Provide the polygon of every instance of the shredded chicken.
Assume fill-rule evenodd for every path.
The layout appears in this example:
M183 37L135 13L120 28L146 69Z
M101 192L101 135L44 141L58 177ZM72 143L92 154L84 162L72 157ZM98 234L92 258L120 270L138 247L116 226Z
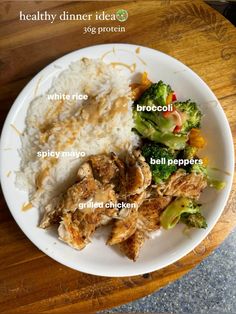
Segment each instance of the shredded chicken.
M187 173L183 170L179 169L178 171L171 175L171 176L166 183L157 187L158 192L162 195L181 197L187 197L195 199L199 198L202 191L207 185L207 181L205 177L201 174Z

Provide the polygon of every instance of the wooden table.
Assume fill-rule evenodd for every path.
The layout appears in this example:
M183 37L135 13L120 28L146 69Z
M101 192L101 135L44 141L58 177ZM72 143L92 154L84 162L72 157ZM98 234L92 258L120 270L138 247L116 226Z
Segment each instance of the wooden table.
M21 2L6 2L1 4L0 51L1 87L0 98L1 122L2 124L16 96L28 81L41 69L51 61L71 51L94 44L120 42L139 44L162 51L178 59L191 68L203 78L219 99L228 117L234 137L236 133L236 99L235 95L236 43L236 32L234 26L202 1L193 1L161 0L163 1L91 2L55 2L33 1L25 3ZM98 277L77 272L59 264L38 250L24 235L14 221L2 197L1 196L0 227L0 240L1 244L0 257L0 295L1 301L0 308L2 313L35 313L39 312L52 313L81 313L95 311L115 306L144 296L180 277L194 267L223 241L235 225L236 209L236 186L234 181L233 190L222 217L208 237L192 252L177 262L163 269L146 275L124 278L112 278ZM112 13L121 8L128 9L129 19L124 24L126 28L126 33L105 33L95 36L90 34L82 36L82 26L90 25L95 26L113 26L113 22L58 22L19 22L19 9L29 13L39 10L46 10L50 13L60 13L64 10L73 13L94 12L100 10Z

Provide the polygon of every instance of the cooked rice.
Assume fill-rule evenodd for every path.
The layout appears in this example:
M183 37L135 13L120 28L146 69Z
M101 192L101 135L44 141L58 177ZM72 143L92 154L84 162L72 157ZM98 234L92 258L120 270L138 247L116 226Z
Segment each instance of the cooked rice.
M26 127L21 137L22 141L20 170L17 174L16 184L19 188L29 191L29 201L36 207L41 209L54 197L69 187L76 179L77 169L86 157L77 158L71 157L61 157L57 159L52 157L42 158L37 157L37 152L50 150L51 151L85 152L86 156L113 151L119 155L126 150L131 151L138 143L138 137L131 130L133 126L131 92L129 85L129 79L117 69L98 60L82 59L73 63L54 80L50 89L43 95L34 99L30 104L25 122ZM89 96L88 100L67 100L61 101L48 99L48 94L85 94Z

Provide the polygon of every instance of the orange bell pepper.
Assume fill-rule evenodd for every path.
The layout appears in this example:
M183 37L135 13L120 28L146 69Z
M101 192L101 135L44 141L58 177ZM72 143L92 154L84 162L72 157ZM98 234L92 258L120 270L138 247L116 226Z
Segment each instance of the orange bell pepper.
M202 135L200 129L194 128L192 129L191 130L189 136L189 143L190 145L198 148L202 148L206 145L206 141Z
M152 83L148 78L147 72L144 72L141 77L141 83L133 83L130 85L132 92L132 99L135 100L139 99L144 92L144 91L148 89Z

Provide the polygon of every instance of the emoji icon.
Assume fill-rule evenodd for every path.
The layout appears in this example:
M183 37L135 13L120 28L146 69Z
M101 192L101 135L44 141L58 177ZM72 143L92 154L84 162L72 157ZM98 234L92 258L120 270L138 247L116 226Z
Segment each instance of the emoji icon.
M128 18L128 14L127 10L121 9L117 11L116 14L116 19L121 22L123 22L127 20Z

